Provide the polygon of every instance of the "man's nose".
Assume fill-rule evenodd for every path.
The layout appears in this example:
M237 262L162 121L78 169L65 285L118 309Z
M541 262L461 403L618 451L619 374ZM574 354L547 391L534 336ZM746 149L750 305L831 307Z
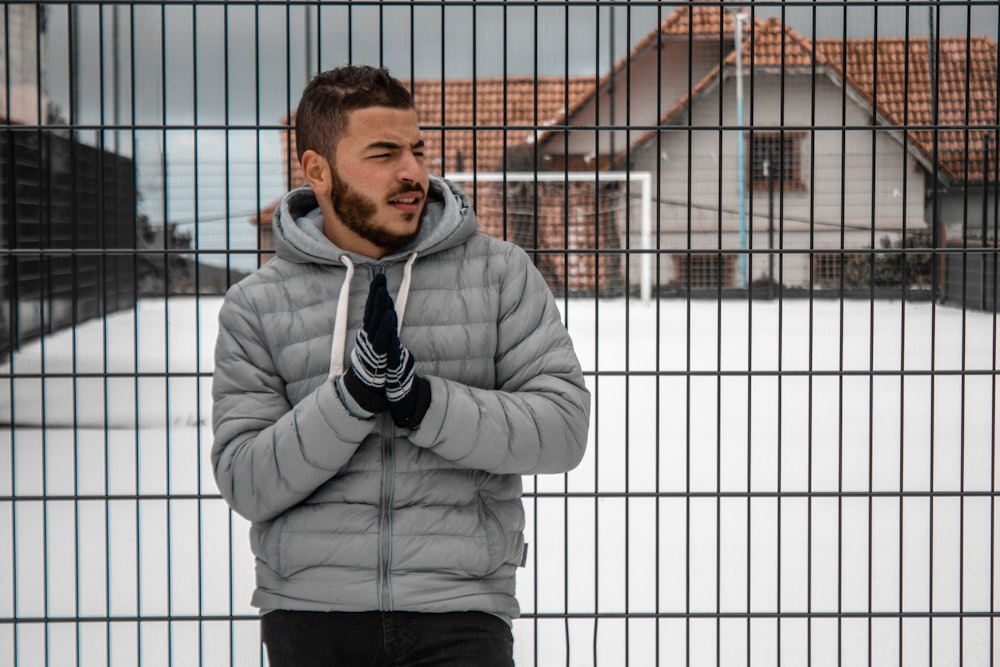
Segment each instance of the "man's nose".
M412 153L408 152L404 152L401 158L398 172L398 176L401 181L410 182L418 182L422 180L424 167L420 159Z

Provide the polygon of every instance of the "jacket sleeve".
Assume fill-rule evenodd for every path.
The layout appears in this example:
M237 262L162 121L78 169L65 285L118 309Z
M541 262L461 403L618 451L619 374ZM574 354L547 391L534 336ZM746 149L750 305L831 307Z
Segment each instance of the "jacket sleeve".
M327 380L295 406L290 405L285 393L284 381L277 373L270 351L263 338L258 316L248 303L244 291L238 285L231 288L220 310L213 382L213 420L214 436L211 459L216 482L224 498L236 512L251 521L269 520L305 499L340 470L349 461L361 442L374 428L373 422L350 415L339 398L333 381Z
M462 466L499 474L561 473L573 469L583 458L588 438L591 400L577 356L546 282L521 248L512 247L500 291L500 312L497 324L496 388L491 391L432 376L427 378L431 386L431 403L419 428L409 434L410 441Z

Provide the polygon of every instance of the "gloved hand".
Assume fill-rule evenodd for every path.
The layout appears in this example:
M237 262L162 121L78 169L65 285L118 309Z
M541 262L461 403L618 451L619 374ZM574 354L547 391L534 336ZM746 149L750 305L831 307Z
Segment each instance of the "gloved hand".
M400 427L417 428L429 407L430 399L430 384L426 379L415 374L413 357L396 335L395 314L393 314L393 340L389 343L385 390L389 405L389 409L395 424Z
M387 358L391 343L396 339L396 317L391 297L387 289L385 275L380 273L372 281L365 307L363 323L356 336L350 366L342 377L343 387L362 409L374 414L384 411L388 406L385 389Z

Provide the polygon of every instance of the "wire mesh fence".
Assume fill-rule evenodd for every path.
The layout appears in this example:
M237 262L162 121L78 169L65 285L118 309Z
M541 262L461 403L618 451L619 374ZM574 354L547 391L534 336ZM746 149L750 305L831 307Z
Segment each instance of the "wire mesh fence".
M246 521L231 513L217 492L208 459L216 318L224 290L271 258L273 208L284 191L302 183L292 132L298 95L312 73L348 62L385 65L413 91L433 171L462 183L479 212L481 230L525 246L549 282L584 368L594 403L585 461L571 474L525 478L529 558L517 576L522 615L513 625L517 665L993 665L1000 661L997 566L997 283L1000 9L993 1L681 3L600 1L8 2L0 8L0 561L0 665L263 665Z

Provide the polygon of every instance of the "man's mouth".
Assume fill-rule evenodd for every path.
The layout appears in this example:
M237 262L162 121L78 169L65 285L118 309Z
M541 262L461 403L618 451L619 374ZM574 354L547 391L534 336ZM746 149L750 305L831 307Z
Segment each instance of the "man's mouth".
M407 194L398 196L390 199L390 204L408 205L412 205L417 203L421 200L422 196L420 193L407 193Z
M402 192L395 195L388 200L389 205L395 208L407 216L417 214L421 208L424 195L421 190L409 190L411 191Z

